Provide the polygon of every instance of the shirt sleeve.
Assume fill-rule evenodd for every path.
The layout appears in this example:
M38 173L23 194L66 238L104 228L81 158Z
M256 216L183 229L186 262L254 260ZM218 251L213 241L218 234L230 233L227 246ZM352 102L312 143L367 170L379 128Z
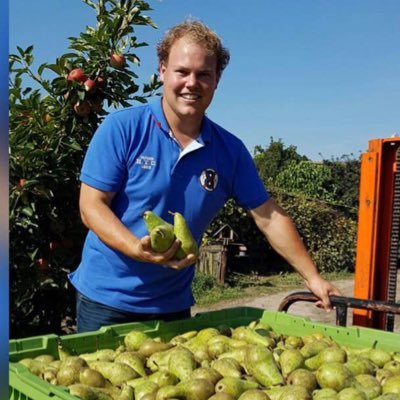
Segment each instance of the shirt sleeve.
M108 115L95 133L90 143L85 156L80 176L80 180L84 183L97 189L104 191L114 192L118 191L126 175L126 169L125 154L126 142L124 138L124 130L121 123L112 115Z
M246 148L242 142L239 151L239 155L237 164L234 172L233 195L234 200L242 207L246 209L253 209L258 207L270 198L270 195L260 178L254 162L249 152Z

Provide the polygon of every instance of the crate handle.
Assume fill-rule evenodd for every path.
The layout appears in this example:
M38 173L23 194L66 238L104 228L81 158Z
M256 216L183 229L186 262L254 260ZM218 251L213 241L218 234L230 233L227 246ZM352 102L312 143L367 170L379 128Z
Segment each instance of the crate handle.
M346 326L347 314L347 308L363 309L387 313L394 314L400 314L400 304L389 302L356 298L350 297L331 295L330 297L331 304L336 308L336 325L342 326ZM285 297L278 306L278 311L286 312L292 304L298 301L315 302L319 300L319 298L310 292L294 292Z

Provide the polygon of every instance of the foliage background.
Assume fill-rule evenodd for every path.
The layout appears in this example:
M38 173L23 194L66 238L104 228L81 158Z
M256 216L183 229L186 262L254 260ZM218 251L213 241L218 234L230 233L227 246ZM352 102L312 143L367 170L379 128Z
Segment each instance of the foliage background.
M36 72L31 67L34 60L33 46L23 49L18 46L16 54L10 54L10 82L9 86L10 122L10 188L10 337L29 336L50 332L59 333L65 317L74 315L74 297L66 276L78 265L86 230L81 223L78 208L79 174L85 150L94 132L110 109L146 101L161 86L155 74L150 79L141 89L135 82L138 76L135 71L140 61L136 50L145 45L134 34L136 26L156 27L154 23L145 13L151 9L145 1L83 0L96 13L97 23L95 27L89 27L77 37L70 37L70 52L62 55L52 63L42 63ZM89 91L82 82L67 79L69 72L78 68L97 85L95 90ZM118 65L110 63L113 54L123 54L124 62Z

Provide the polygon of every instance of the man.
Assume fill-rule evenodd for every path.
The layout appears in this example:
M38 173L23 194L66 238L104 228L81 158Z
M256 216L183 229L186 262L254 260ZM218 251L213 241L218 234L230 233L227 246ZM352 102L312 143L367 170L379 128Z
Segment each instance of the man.
M251 156L241 141L206 117L205 113L212 100L223 70L229 62L229 53L223 46L218 36L201 22L190 20L176 26L168 32L158 46L160 79L163 83L163 97L150 105L128 108L109 115L96 132L87 152L81 174L80 210L83 222L89 229L79 268L69 276L77 291L77 326L79 332L94 330L108 324L154 319L170 320L189 317L193 299L191 288L196 258L192 253L180 261L172 258L179 245L177 240L164 254L152 251L142 214L149 209L171 223L170 211L183 214L196 240L200 243L203 233L213 218L228 199L233 198L246 209L275 250L284 257L304 279L306 285L320 300L319 304L328 310L330 306L329 294L340 294L335 287L321 277L306 250L291 220L269 195L258 176Z

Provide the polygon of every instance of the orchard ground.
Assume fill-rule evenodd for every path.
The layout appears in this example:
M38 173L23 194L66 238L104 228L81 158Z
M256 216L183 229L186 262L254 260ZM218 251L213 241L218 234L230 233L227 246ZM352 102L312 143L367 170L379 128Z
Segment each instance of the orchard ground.
M222 309L240 307L254 307L272 311L277 311L280 303L286 296L297 291L306 291L305 287L300 287L295 290L284 291L269 295L264 295L256 297L236 299L236 300L223 301L206 306L194 306L192 309L192 315L203 312ZM316 307L313 303L301 302L296 302L290 306L287 313L308 318L313 321L334 325L336 322L336 315L335 311L327 312ZM331 281L337 286L344 296L349 297L354 297L354 278L341 280ZM394 332L400 333L400 315L396 315ZM397 280L397 297L396 301L400 302L400 273L398 273ZM348 308L347 322L347 326L352 326L352 310Z

